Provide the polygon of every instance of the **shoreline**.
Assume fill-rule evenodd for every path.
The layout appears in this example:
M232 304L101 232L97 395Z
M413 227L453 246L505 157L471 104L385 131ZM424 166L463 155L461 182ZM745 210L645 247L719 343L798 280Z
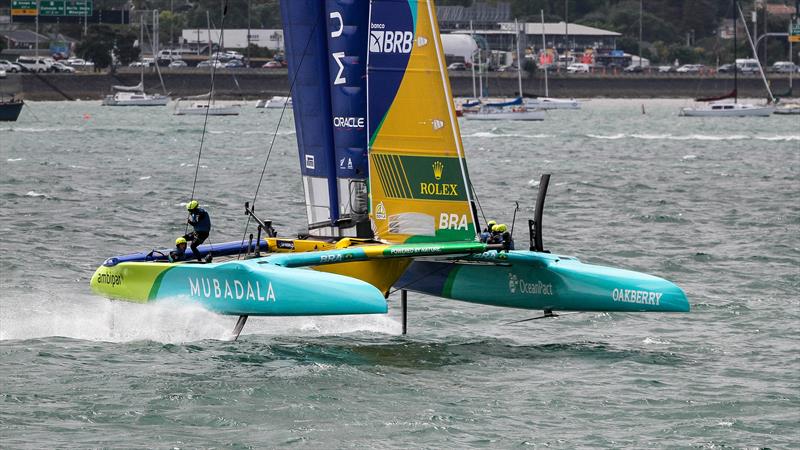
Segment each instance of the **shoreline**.
M690 76L669 74L651 75L549 74L549 96L567 98L685 98L728 93L732 88L733 76ZM0 81L0 92L5 95L15 94L23 99L37 101L70 100L99 100L111 92L113 85L135 85L139 83L140 73L125 68L117 73L37 74L10 74ZM269 98L274 95L286 95L289 89L287 69L280 69L272 71L252 70L220 71L215 74L216 99L254 100ZM174 98L201 95L208 92L210 83L209 73L197 69L163 70L162 75L168 94ZM518 88L517 75L510 73L491 73L485 82L484 91L488 96L507 97L516 95ZM766 98L763 82L759 77L739 76L739 97ZM474 90L470 73L449 73L454 97L471 97ZM526 98L544 94L544 80L540 73L533 77L523 77L523 92ZM770 81L773 92L779 94L789 91L788 75L773 76ZM145 75L144 84L149 92L161 92L158 75L154 71ZM800 97L800 89L795 89L794 98Z

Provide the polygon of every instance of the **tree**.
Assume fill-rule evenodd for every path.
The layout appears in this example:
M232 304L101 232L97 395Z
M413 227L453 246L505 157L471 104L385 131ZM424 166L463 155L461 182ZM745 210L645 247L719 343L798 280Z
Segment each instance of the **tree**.
M88 61L93 61L95 69L103 69L109 67L112 62L112 58L111 53L114 47L114 33L110 26L106 25L94 25L89 28L88 33L76 48L76 53Z
M121 32L117 35L116 40L115 53L120 64L125 66L139 59L141 51L141 46L134 46L135 41L138 40L138 36L130 29L125 32Z

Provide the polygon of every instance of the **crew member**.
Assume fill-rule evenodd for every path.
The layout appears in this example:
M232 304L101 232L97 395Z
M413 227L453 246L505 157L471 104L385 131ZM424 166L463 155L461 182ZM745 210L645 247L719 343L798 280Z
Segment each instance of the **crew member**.
M483 243L488 243L489 240L492 234L492 229L495 224L496 226L496 222L495 220L492 220L488 221L487 226L483 231L480 236L480 241Z
M190 216L187 222L192 226L194 231L184 236L185 240L193 242L190 247L192 249L193 255L198 261L203 261L197 247L202 244L208 237L211 230L211 224L210 217L207 211L199 207L199 203L195 200L191 200L187 205Z
M512 237L508 230L507 225L503 224L498 224L498 230L500 234L500 243L502 243L506 251L514 249L514 245Z
M177 248L169 253L169 262L175 262L183 261L187 258L185 254L187 247L187 240L183 237L178 237L175 242Z
M491 234L489 238L488 239L487 243L492 244L501 244L502 242L502 233L499 228L501 228L499 224L496 224L492 226Z

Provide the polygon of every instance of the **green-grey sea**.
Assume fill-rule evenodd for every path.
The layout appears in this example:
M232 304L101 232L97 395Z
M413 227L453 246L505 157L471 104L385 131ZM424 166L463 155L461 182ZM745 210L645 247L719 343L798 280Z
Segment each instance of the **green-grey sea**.
M515 201L521 206L515 224L518 247L527 248L526 220L532 217L540 174L552 173L544 217L544 247L591 262L651 273L672 280L687 292L693 311L681 314L582 313L515 324L510 321L536 316L541 312L489 307L409 294L409 334L402 336L398 294L392 295L387 316L251 318L238 342L224 341L237 319L172 302L147 305L111 301L92 294L88 283L95 268L110 256L169 246L183 231L203 126L202 116L173 116L171 108L110 108L95 102L29 102L17 123L0 124L0 448L475 448L799 448L800 440L800 119L788 115L763 118L683 118L676 115L686 100L588 100L580 111L551 111L543 123L460 122L469 168L485 217L511 224ZM210 117L200 164L196 196L213 216L212 243L241 239L245 223L244 202L252 199L273 134L278 130L256 208L286 236L304 231L305 211L292 114L277 127L280 110L256 110L251 102L239 117Z

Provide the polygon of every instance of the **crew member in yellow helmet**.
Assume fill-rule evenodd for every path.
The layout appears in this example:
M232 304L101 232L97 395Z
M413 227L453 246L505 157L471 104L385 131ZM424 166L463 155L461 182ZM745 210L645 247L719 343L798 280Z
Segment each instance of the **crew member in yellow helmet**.
M176 262L183 261L187 258L185 254L187 246L187 240L183 237L178 237L175 242L176 249L170 252L169 257L169 262Z
M488 242L491 237L492 233L492 228L496 225L496 221L495 220L491 220L487 222L487 226L483 231L480 236L480 238L481 242L486 243Z
M202 244L209 236L211 229L211 224L210 217L207 211L199 207L199 202L196 200L192 200L186 205L191 217L186 222L193 227L193 232L187 234L182 237L187 241L191 241L192 254L198 261L202 261L198 246Z

